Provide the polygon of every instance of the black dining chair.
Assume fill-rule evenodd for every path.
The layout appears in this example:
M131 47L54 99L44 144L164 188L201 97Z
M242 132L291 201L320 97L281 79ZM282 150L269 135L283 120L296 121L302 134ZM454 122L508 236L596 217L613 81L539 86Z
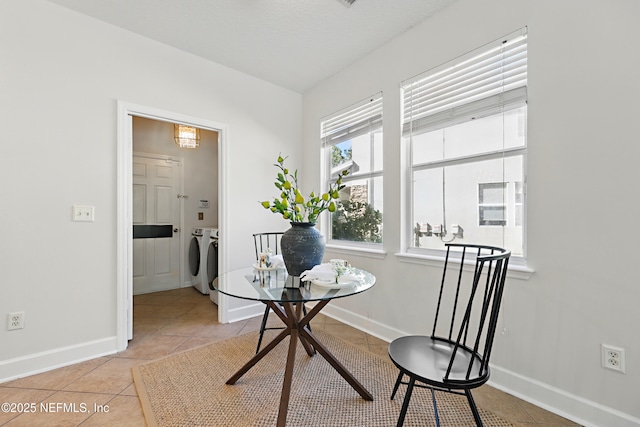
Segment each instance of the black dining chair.
M280 242L283 232L265 232L263 233L259 233L253 234L256 260L259 264L260 253L264 252L268 249L270 249L273 255L281 255ZM256 351L256 355L259 352L263 338L265 330L284 329L284 327L267 327L267 323L270 310L269 306L265 304L265 309L261 323ZM305 316L307 313L306 308L303 304L303 312Z
M510 251L497 247L467 244L448 243L446 247L446 254L431 336L417 335L401 337L391 342L388 351L391 360L400 371L391 396L392 401L401 384L407 385L404 399L397 426L403 425L414 387L430 389L435 415L436 425L440 427L435 391L441 391L466 396L477 426L482 426L482 422L470 390L483 385L490 377L489 361L497 324L510 255ZM409 381L403 381L406 375Z

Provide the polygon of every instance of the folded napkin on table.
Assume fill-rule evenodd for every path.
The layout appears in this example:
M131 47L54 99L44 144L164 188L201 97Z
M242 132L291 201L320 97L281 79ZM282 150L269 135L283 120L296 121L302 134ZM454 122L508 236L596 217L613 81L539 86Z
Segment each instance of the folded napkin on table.
M284 268L284 263L282 255L272 255L270 258L271 264L270 268L280 268L280 267Z
M333 267L330 263L324 263L319 265L314 266L311 270L307 270L302 273L300 277L301 280L310 281L314 280L331 281L336 281L336 273ZM357 280L358 276L347 271L339 277L340 282Z

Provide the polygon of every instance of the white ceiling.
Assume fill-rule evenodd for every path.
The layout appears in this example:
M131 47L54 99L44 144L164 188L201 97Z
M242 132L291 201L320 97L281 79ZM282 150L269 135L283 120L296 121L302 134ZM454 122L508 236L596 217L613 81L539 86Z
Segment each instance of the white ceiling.
M298 92L304 92L455 1L451 0L358 0L348 8L342 0L48 0L60 5L229 67Z

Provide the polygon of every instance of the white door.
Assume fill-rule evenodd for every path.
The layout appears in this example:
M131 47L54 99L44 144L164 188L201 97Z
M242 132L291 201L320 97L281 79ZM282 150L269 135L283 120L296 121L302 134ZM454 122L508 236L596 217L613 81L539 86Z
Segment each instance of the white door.
M180 204L179 194L182 162L174 159L149 157L134 154L132 165L133 182L132 201L132 219L134 230L133 249L133 295L177 288L181 287L179 226Z

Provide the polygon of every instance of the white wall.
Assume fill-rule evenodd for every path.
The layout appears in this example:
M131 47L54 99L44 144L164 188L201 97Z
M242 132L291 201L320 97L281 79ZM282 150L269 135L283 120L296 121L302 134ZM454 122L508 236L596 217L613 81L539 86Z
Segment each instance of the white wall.
M386 255L382 261L354 254L340 255L377 274L378 284L366 294L332 303L325 310L388 339L403 333L425 333L431 320L438 267L400 262L401 205L400 82L527 25L529 32L528 204L528 265L536 271L529 280L509 278L500 327L506 334L498 336L493 355L493 383L587 425L627 426L640 424L637 385L640 381L640 343L636 326L640 323L640 277L636 269L638 230L634 223L640 216L640 206L635 200L640 179L638 142L640 82L637 77L640 3L633 0L577 0L553 1L461 0L303 95L303 129L305 180L318 182L320 169L318 124L321 118L382 90L384 94L385 175L384 244ZM625 375L600 368L600 343L622 347L626 349L627 371ZM327 251L327 259L336 253Z
M240 268L253 261L251 232L282 226L282 220L266 213L257 202L272 192L273 184L262 177L272 175L272 161L280 151L298 159L301 130L301 95L152 41L41 0L8 0L0 2L0 117L3 165L0 169L0 214L4 227L0 249L0 381L116 350L116 332L117 102L122 101L226 124L228 205L221 208L230 212L225 225L228 268ZM73 204L95 205L95 223L79 223L70 221ZM25 329L7 332L4 323L8 312L25 311Z

